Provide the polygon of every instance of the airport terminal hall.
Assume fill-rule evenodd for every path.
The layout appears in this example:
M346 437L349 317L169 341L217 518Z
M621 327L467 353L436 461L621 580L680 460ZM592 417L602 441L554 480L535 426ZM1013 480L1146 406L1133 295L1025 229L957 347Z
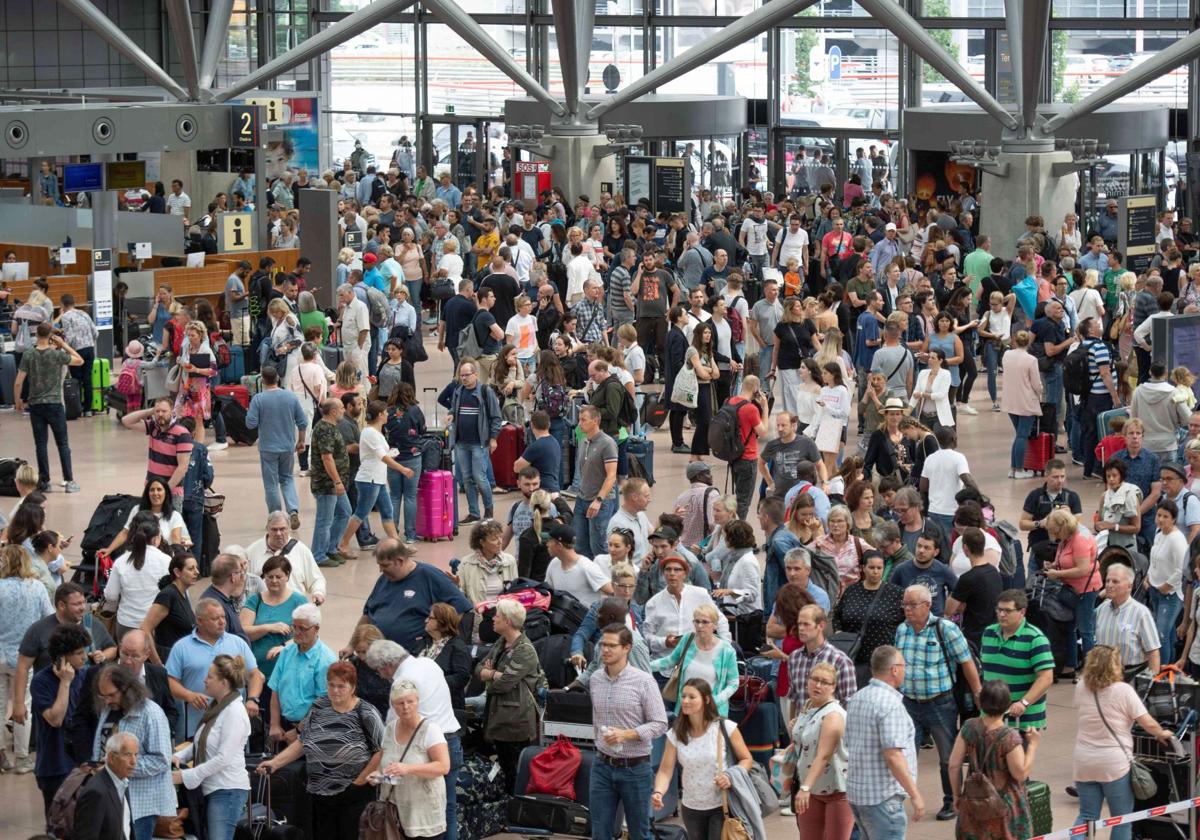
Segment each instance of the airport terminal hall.
M41 840L1200 840L1200 0L0 0L0 839Z

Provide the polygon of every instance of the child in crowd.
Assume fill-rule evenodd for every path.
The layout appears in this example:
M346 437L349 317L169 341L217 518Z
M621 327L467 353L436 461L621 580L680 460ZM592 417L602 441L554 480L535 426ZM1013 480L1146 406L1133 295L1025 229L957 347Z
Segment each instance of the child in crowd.
M788 258L786 262L786 271L784 275L784 284L783 297L798 296L803 293L803 278L799 270L799 259L793 256Z
M1110 419L1108 425L1110 432L1101 439L1095 449L1095 454L1098 461L1106 465L1116 452L1126 449L1126 443L1124 435L1124 429L1127 418L1119 415Z

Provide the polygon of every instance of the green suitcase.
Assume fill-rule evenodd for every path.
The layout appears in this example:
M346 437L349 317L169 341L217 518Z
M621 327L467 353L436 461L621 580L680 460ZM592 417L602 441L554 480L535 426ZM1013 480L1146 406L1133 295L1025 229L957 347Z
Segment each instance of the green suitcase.
M1032 828L1034 836L1039 836L1051 833L1052 829L1052 814L1050 788L1046 782L1027 780L1026 785L1027 796L1032 820Z
M107 401L107 391L111 385L111 360L103 358L93 360L92 371L92 396L90 410L96 412L102 411L107 412L108 408Z

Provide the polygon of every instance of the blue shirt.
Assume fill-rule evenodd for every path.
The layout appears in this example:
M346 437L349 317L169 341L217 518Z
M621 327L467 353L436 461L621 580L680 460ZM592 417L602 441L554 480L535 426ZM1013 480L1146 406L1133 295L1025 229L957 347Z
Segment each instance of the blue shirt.
M952 591L957 582L957 577L949 565L935 558L928 568L919 568L913 560L901 562L893 571L890 582L904 589L913 584L922 584L932 592L932 601L931 614L939 616L944 614L945 597Z
M964 663L971 659L971 654L964 636L956 624L931 613L925 626L919 631L914 631L908 621L902 622L896 630L895 645L902 654L907 665L902 690L905 697L920 700L928 700L952 690L955 676L947 666L947 658L952 663ZM941 624L941 639L938 635L937 622Z
M33 726L37 747L35 758L35 777L42 778L67 775L78 765L66 752L66 728L81 701L87 702L81 697L88 668L82 668L77 671L70 687L67 714L61 727L55 727L47 723L42 713L53 706L56 699L60 680L50 666L37 672L31 681L30 692Z
M282 717L289 721L297 722L303 719L316 699L327 695L326 672L330 665L337 661L337 654L319 639L307 652L302 652L296 644L287 644L278 657L268 684L269 688L276 693Z
M363 284L375 288L386 296L388 293L388 286L380 270L376 267L366 271L363 277Z
M1130 455L1127 449L1123 449L1114 454L1113 458L1123 459L1127 465L1126 481L1136 485L1142 492L1144 498L1150 494L1152 484L1161 480L1160 467L1160 460L1157 454L1143 447L1135 458ZM1143 521L1152 521L1156 512L1153 507L1143 515Z
M813 599L815 603L828 613L831 609L831 601L829 596L824 589L813 582L810 577L806 590Z
M363 612L381 631L386 638L400 644L414 656L424 648L422 638L425 634L424 623L434 602L446 602L462 614L474 606L442 571L432 566L418 562L415 569L405 577L396 581L380 576L365 603Z
M460 190L452 184L448 186L438 186L435 191L435 197L444 200L450 208L457 209L460 207L462 194Z
M880 341L880 323L873 313L866 311L858 317L855 351L855 365L863 370L870 371L875 353L878 345L868 346L866 341Z
M532 466L538 469L541 476L541 488L549 492L558 492L561 488L561 472L562 448L552 435L548 435L539 438L535 437L525 450L522 457Z
M1087 342L1088 350L1088 366L1090 382L1090 394L1104 395L1109 392L1100 374L1100 367L1104 365L1109 367L1111 376L1113 373L1111 353L1107 345L1101 340L1094 339ZM1113 376L1114 382L1117 377Z
M309 425L298 396L291 391L280 388L271 388L260 392L252 397L246 420L247 428L259 430L258 447L260 452L280 453L294 451L296 444L297 429L304 429Z
M155 321L151 329L151 335L153 342L161 346L163 338L163 334L166 323L172 318L167 307L161 304L156 304L156 316Z
M1079 267L1086 271L1090 269L1096 270L1101 277L1103 276L1108 267L1109 260L1107 254L1103 252L1094 255L1090 249L1081 256L1078 263Z
M242 656L248 673L258 668L257 661L248 643L239 636L226 632L213 645L205 641L194 632L178 640L173 646L165 664L168 675L178 681L190 691L205 693L204 681L214 658L218 655ZM191 716L187 711L190 707L184 705L185 737L191 737L199 723L200 715Z
M308 603L308 599L300 593L293 591L291 596L278 605L271 605L263 602L260 594L256 593L246 599L243 608L251 610L255 614L254 625L260 625L281 622L291 626L293 611L298 607ZM288 637L278 633L267 633L250 642L251 648L257 658L262 664L260 669L266 678L270 678L280 659L270 660L266 656L273 647L288 644ZM293 721L301 719L288 717Z
M46 586L37 578L8 577L0 580L0 615L4 615L4 621L0 622L0 662L13 669L17 666L19 647L25 633L33 623L54 612Z
M786 582L785 558L787 553L794 548L803 547L799 539L781 524L768 539L763 586L763 605L774 605L776 593Z
M827 524L828 516L832 506L829 496L816 485L810 485L806 491L813 499L815 512L818 518L823 524ZM785 510L790 510L795 499L807 482L799 481L788 490L785 496Z

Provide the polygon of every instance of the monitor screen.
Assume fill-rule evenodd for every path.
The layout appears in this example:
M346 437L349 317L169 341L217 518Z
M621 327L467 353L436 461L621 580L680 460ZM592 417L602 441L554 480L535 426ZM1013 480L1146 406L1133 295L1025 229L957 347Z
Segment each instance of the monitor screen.
M20 281L24 281L29 279L29 262L0 263L0 279L7 282Z
M144 188L146 183L146 167L144 161L116 161L106 163L107 183L109 189L124 190L139 188Z
M104 189L104 162L88 163L65 164L63 168L63 178L64 192L71 193L85 191L96 191Z

